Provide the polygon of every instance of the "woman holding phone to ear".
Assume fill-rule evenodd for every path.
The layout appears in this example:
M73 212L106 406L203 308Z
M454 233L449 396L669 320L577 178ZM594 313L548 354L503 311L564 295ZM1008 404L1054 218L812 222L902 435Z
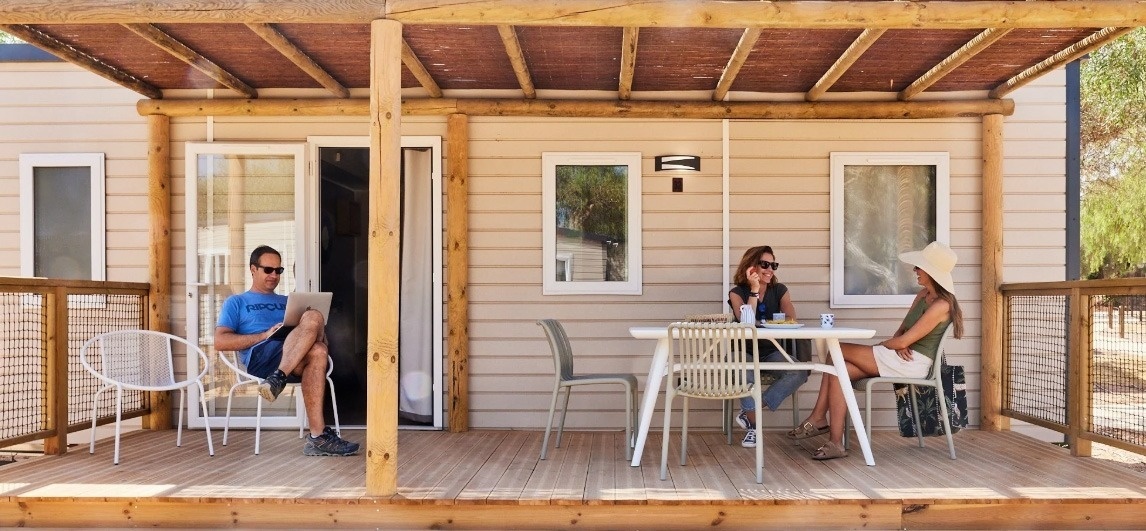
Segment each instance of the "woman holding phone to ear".
M774 313L784 313L787 319L796 319L796 311L786 286L777 280L776 271L780 265L772 248L766 245L749 248L742 257L733 279L735 285L728 293L728 302L736 319L741 321L740 308L746 304L754 309L753 322L772 319ZM777 378L762 394L764 405L774 412L787 397L796 391L807 380L808 372L799 370L785 371L771 371ZM740 427L747 430L741 446L752 448L756 446L755 417L755 405L751 396L740 399L742 410L735 418ZM782 362L787 360L769 340L761 340L753 348L761 362ZM753 382L756 376L750 373Z

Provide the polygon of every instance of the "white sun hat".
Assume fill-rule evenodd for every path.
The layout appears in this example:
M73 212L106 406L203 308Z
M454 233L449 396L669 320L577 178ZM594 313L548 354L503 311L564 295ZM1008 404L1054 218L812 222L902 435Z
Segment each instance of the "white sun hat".
M947 245L937 241L933 241L920 251L905 252L899 255L899 259L908 264L918 267L924 271L938 284L949 292L954 292L954 285L952 273L957 261L957 255Z

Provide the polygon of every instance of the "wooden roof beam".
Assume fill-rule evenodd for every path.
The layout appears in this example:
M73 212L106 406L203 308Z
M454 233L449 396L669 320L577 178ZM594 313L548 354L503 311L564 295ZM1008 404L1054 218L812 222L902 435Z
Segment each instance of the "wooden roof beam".
M102 62L94 57L32 27L24 25L0 25L0 30L15 36L30 44L33 44L61 58L133 91L153 99L161 99L163 95L160 89L126 72Z
M439 0L386 0L386 17L407 24L506 24L556 26L765 28L788 29L918 29L923 28L946 29L1093 27L1146 25L1146 4L1140 0L1078 0L1051 2L1018 2L1002 0L936 1L925 0L908 2L893 0L775 1L731 2L724 0L643 0L639 2L618 2L614 0L564 0L560 2L538 2L531 0L446 1Z
M1003 99L924 101L732 102L672 101L538 100L423 98L402 101L402 113L409 116L441 116L461 113L471 116L604 117L695 119L912 119L982 116L986 114L1011 115L1014 111L1014 100ZM136 104L140 115L164 114L170 116L369 116L369 100L361 98L345 99L274 99L252 100L230 99L168 100L142 100Z
M901 100L907 100L925 90L973 57L1009 33L1011 29L990 28L980 33L921 76L907 87L898 93L897 98Z
M348 98L350 94L349 89L334 79L332 75L270 24L252 23L246 23L246 26L304 72L337 97Z
M429 93L432 98L442 98L443 92L426 68L410 47L404 37L402 40L402 62L411 72L419 82Z
M151 24L122 24L126 28L196 69L222 85L236 91L249 98L258 98L257 91L239 79L216 64Z
M1085 38L1004 82L990 91L988 95L991 98L1000 98L1019 88L1040 76L1075 60L1134 30L1136 28L1124 27L1107 27Z
M950 29L1102 27L1146 26L1146 4L1140 0L1080 0L1045 2L1028 2L1004 0L932 1L864 0L731 2L724 0L643 0L639 2L618 2L614 0L564 0L560 2L538 2L534 0L445 1L441 0L293 0L226 2L214 0L170 0L147 2L136 0L26 0L0 2L0 24L147 23L288 23L366 23L383 17L407 24L449 24L628 27L695 27L805 29L925 28Z
M498 25L498 31L510 61L516 77L521 87L525 98L532 99L536 97L536 91L514 27L507 25Z
M863 31L805 95L805 101L814 101L822 97L839 78L861 57L863 53L881 37L888 30L868 28Z
M762 30L758 28L746 28L742 34L735 49L722 73L712 96L713 101L723 101L740 70L760 37Z
M636 57L639 33L639 27L634 27L630 26L623 29L623 37L618 91L620 100L629 100L631 97L632 85L635 69Z

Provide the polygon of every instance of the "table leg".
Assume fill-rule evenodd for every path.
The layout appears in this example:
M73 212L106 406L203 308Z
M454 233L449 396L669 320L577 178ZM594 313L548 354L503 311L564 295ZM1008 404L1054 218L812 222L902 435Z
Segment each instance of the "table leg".
M870 443L868 439L862 416L859 409L847 370L840 345L839 340L834 338L827 341L833 364L836 369L837 379L842 391L865 461L868 466L875 466L874 459L871 452Z
M655 402L659 393L659 389L666 373L669 344L669 340L666 338L658 340L650 367L639 412L640 420L632 457L631 466L636 467L640 465L643 452L655 407Z

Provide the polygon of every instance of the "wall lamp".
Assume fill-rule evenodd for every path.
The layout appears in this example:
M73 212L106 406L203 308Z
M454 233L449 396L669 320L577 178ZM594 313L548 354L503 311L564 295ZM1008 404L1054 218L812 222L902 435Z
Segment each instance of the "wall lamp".
M655 156L655 171L685 170L686 171L700 171L700 157L695 155L663 155L659 156Z

